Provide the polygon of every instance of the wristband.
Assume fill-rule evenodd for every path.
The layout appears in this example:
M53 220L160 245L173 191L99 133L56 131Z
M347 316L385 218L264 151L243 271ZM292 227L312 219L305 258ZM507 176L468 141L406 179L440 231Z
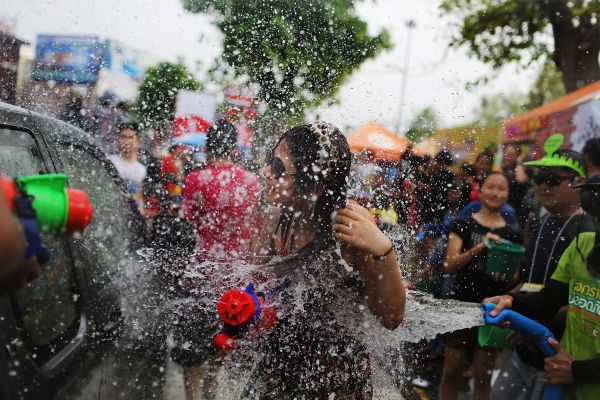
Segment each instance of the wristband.
M374 255L372 255L372 256L375 261L380 261L387 257L394 249L393 243L390 247L389 251L388 249L384 254L378 256Z

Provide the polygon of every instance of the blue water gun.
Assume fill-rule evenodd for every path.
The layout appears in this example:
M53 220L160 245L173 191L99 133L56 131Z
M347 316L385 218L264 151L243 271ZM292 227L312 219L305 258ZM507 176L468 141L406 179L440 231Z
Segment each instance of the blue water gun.
M483 308L485 313L484 318L486 324L491 325L499 325L505 321L510 323L509 328L524 335L535 343L536 346L542 351L545 356L553 356L557 353L548 341L551 338L556 340L556 338L548 328L535 321L528 318L510 309L503 309L494 318L489 314L497 304L491 303L484 303ZM558 400L563 398L564 392L564 385L553 385L544 387L543 400Z

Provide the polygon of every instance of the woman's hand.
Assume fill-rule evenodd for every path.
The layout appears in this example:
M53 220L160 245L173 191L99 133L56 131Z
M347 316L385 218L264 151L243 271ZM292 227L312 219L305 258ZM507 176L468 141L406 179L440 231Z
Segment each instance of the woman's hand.
M489 241L493 243L499 243L502 239L499 235L489 232L485 235L483 243L485 244L485 240Z
M499 235L489 232L487 232L482 241L473 247L470 251L473 256L475 256L481 254L487 248L486 243L485 245L486 240L491 242L494 243L499 243L502 239Z
M345 208L338 211L334 221L334 236L343 241L342 254L349 265L359 271L364 283L365 291L364 295L369 309L380 321L385 328L392 330L396 328L403 319L406 301L405 290L395 254L393 252L382 259L374 260L370 255L379 256L388 253L392 247L392 243L379 229L376 225L371 214L364 208L351 201Z
M377 256L385 254L392 246L392 242L379 229L373 221L371 214L364 208L355 203L350 203L346 208L338 210L334 221L334 236L344 242L365 253Z

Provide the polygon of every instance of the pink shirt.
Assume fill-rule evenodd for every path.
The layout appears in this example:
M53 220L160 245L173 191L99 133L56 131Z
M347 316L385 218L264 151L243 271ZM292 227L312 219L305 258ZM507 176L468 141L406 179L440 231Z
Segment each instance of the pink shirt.
M205 169L188 174L183 187L183 202L182 207L185 217L196 227L199 237L198 246L206 258L220 258L239 255L247 250L251 239L258 231L260 222L256 214L259 203L259 181L257 176L234 164L226 165L210 165Z

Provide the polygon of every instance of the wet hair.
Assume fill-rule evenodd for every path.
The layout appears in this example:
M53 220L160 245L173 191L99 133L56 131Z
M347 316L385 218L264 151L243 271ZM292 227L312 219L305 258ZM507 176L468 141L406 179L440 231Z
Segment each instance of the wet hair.
M507 148L511 148L511 147L515 149L517 156L521 155L522 152L520 146L514 143L508 143L504 145L503 146L503 150L506 150Z
M336 208L345 207L348 179L350 171L352 155L346 137L335 127L329 135L332 157L324 168L319 168L319 158L322 151L318 135L311 129L311 125L301 125L290 129L283 134L276 145L285 140L287 146L294 161L296 172L295 180L296 186L302 195L316 190L319 184L323 184L323 192L316 201L314 216L320 232L332 234L331 225L331 217Z
M215 157L230 157L236 148L237 142L237 130L234 125L223 119L219 119L209 127L206 136L206 151L208 155Z
M486 150L484 150L484 151L478 154L475 160L475 165L481 158L485 157L488 158L491 162L492 165L494 161L494 155L488 151Z
M510 181L506 174L496 171L491 171L484 176L482 183L482 187L489 178L496 175L501 176L506 180L509 185Z
M114 107L116 109L126 113L127 112L130 110L130 107L128 103L124 101L118 101Z
M130 129L134 131L135 131L137 136L140 137L140 127L138 123L136 121L129 118L122 118L117 124L117 132L120 134L123 130Z
M448 187L448 191L455 191L459 193L460 197L458 204L458 208L461 209L466 206L469 202L469 198L470 188L468 182L461 180L456 180Z
M473 164L467 163L463 163L461 166L461 168L463 175L468 177L470 178L475 176L475 168Z
M450 166L454 164L454 159L451 153L447 150L443 149L437 154L435 158L436 162L443 165Z
M591 162L595 167L600 168L600 138L593 138L588 140L587 140L582 150L582 154L588 156Z

